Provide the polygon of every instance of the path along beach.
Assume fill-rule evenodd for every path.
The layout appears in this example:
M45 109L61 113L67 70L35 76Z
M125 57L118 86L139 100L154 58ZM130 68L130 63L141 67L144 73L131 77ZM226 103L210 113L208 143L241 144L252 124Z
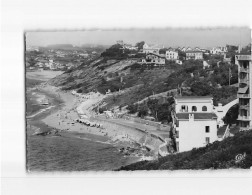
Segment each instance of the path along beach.
M90 138L90 135L96 135L96 141L106 144L105 143L116 145L116 147L137 147L146 141L146 134L135 129L108 122L104 120L98 120L103 128L97 127L92 127L76 122L76 119L80 118L80 115L86 114L85 115L92 118L97 121L95 117L95 114L92 110L92 105L94 105L102 99L104 95L92 93L81 96L74 95L70 92L63 91L58 88L45 83L49 78L40 78L36 72L36 78L38 78L44 82L31 88L27 88L28 92L35 88L36 89L32 92L35 96L39 94L38 100L43 101L43 98L48 98L49 103L48 107L41 110L28 116L27 127L30 131L30 135L34 134L38 129L44 131L56 131L65 137L73 135L77 136L83 140L95 140ZM154 154L146 155L146 153L138 152L138 155L132 156L131 162L142 160L147 158L151 159ZM34 77L28 77L28 79L34 79Z

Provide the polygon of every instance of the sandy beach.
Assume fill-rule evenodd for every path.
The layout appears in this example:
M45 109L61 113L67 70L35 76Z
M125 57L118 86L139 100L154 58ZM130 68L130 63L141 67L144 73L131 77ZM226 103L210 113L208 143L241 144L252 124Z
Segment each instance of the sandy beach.
M57 87L49 85L46 81L38 85L35 86L36 89L33 95L36 99L37 102L43 102L49 96L51 97L50 104L47 108L41 110L37 113L35 113L26 117L33 120L33 117L39 117L43 115L40 119L39 123L43 128L41 129L53 130L59 132L59 134L64 134L68 132L79 133L77 134L88 135L86 134L101 136L107 139L108 143L115 144L120 147L128 147L141 149L147 147L152 151L147 155L141 156L140 160L151 160L152 157L156 158L159 145L163 143L157 139L152 137L147 132L138 130L132 126L126 125L117 121L107 119L103 114L97 115L92 109L107 96L99 93L78 94L74 91L64 91ZM26 78L34 79L34 78L45 81L55 76L55 73L49 75L51 76L45 78L44 74L33 72ZM76 121L76 120L85 118L89 121L100 125L92 127ZM55 100L62 103L51 103Z
M45 85L39 89L48 93L53 94L60 98L64 102L64 106L59 110L48 116L42 120L47 125L56 129L64 131L73 131L81 133L86 133L108 137L112 141L138 142L142 138L143 134L138 131L125 128L119 126L114 124L111 124L105 121L99 120L95 118L95 114L92 110L92 106L96 104L103 99L104 96L100 94L96 94L92 93L91 94L87 94L83 97L75 95L69 92L65 92L53 86ZM76 119L80 119L80 115L86 115L90 121L94 121L102 125L102 127L92 127L76 122Z

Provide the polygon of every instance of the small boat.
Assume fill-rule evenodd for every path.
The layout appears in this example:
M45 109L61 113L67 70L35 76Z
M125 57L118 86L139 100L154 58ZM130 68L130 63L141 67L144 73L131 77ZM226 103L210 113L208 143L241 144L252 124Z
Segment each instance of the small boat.
M44 100L39 104L42 105L49 105L49 104L48 100Z

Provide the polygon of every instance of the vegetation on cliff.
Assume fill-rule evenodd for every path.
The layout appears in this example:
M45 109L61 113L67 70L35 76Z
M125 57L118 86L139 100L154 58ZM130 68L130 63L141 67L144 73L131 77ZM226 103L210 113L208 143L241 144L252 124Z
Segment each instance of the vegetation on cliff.
M138 170L170 170L193 169L197 170L202 169L227 169L232 168L249 169L252 165L252 130L244 132L240 132L236 134L232 137L227 138L221 142L217 141L204 147L203 147L186 152L179 153L166 156L154 161L144 161L138 162L121 168L118 170L125 170L129 171Z
M236 65L225 63L218 63L218 59L212 58L208 61L210 66L203 68L203 61L193 60L184 61L183 65L178 65L174 62L170 62L163 67L142 65L138 63L142 57L132 57L132 52L138 55L145 55L125 49L121 45L117 44L105 50L98 59L86 62L74 69L66 71L65 73L51 80L50 83L57 86L61 86L63 90L75 90L79 93L87 93L92 91L104 94L109 91L113 93L113 95L105 98L100 108L106 110L112 109L115 107L120 107L128 106L129 110L134 107L135 103L154 94L161 93L176 89L178 93L189 96L192 95L202 96L209 95L213 96L215 106L219 103L226 104L236 98L237 88L231 85L238 82L238 73ZM141 106L137 111L140 116L145 116L148 112L145 106ZM163 117L158 114L150 113L159 121L163 121ZM160 100L155 109L160 108L167 107ZM141 50L143 42L139 42L137 45Z

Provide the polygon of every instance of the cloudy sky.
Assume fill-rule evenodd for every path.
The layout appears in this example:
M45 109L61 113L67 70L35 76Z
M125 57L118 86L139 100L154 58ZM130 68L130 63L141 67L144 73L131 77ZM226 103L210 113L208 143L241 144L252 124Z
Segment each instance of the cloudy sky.
M127 43L135 44L136 42L143 41L148 42L146 43L161 44L167 46L175 47L179 46L204 47L223 46L227 44L232 44L236 45L241 44L242 46L246 45L251 42L251 30L248 28L206 28L202 29L198 28L190 28L186 29L143 29L99 30L68 31L37 32L26 32L26 41L27 45L40 46L45 46L51 44L71 44L75 45L90 44L95 44L110 45L114 44L118 40L122 40Z

